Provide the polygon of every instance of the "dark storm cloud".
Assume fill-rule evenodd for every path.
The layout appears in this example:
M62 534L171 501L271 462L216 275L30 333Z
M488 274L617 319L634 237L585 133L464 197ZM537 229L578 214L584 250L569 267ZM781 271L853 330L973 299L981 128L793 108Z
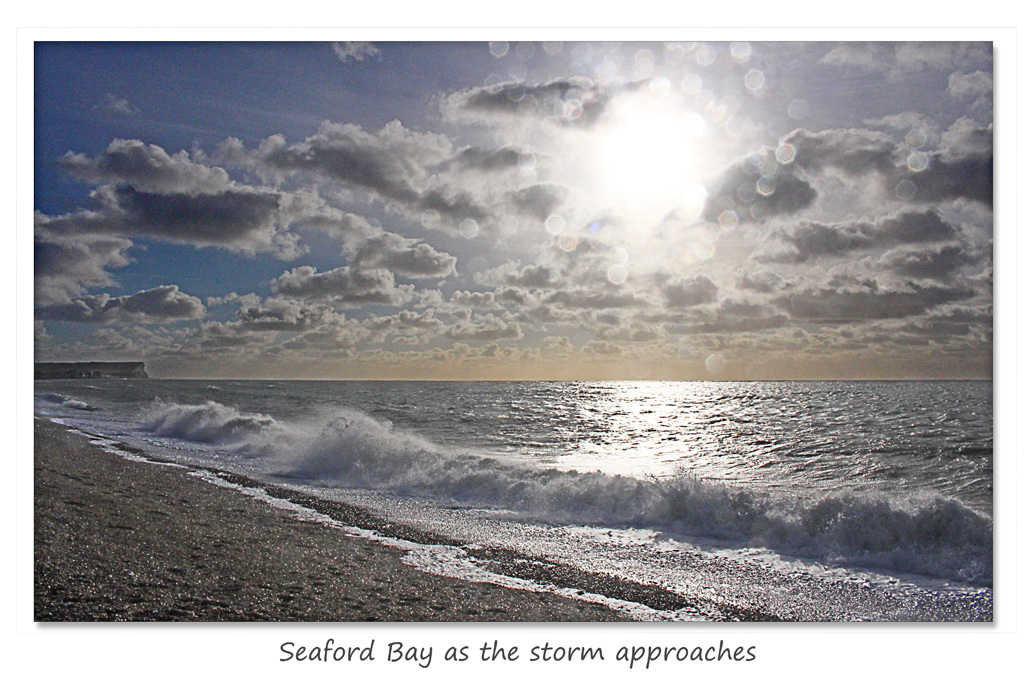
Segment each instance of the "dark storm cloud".
M713 302L717 300L718 288L706 275L699 275L692 278L679 279L668 282L661 286L661 290L664 306L670 309L682 309Z
M945 221L934 210L923 211L907 211L875 220L832 223L821 223L805 221L772 232L768 245L756 256L760 261L781 263L802 263L819 258L844 256L854 252L912 244L936 243L956 239L960 234L956 227Z
M810 183L796 174L792 168L779 166L773 163L773 171L769 177L764 174L757 163L747 159L734 164L714 181L710 186L703 213L705 219L713 220L726 211L734 211L742 221L758 221L770 217L791 215L811 206L817 198L817 193Z
M393 273L381 268L357 270L347 266L320 273L313 266L302 266L286 272L272 281L272 287L277 294L289 297L328 301L347 306L357 306L373 304L397 306L407 302L413 293L413 285L396 285Z
M948 244L924 249L898 249L885 253L880 260L880 264L897 274L912 278L928 278L943 281L950 281L962 268L975 264L979 259L959 245Z
M799 129L784 137L782 144L792 145L796 151L794 166L813 172L832 169L853 177L874 174L879 176L891 197L910 202L939 202L961 198L981 203L991 207L993 190L993 161L992 128L965 118L956 122L942 137L942 148L935 150L908 150L887 134L863 129L844 129L813 132Z
M494 150L486 150L476 147L470 147L461 151L449 161L448 166L458 170L468 170L488 172L496 172L518 168L524 150L511 146L507 146Z
M296 237L278 233L275 224L281 197L278 193L245 188L229 189L214 194L162 193L143 192L131 186L103 186L93 192L92 198L98 206L97 210L80 210L64 215L52 217L37 214L37 228L53 234L110 234L126 236L147 236L175 242L207 246L215 245L247 252L273 251L283 255L294 255Z
M959 286L924 286L912 283L901 289L882 288L876 282L854 288L806 288L776 299L774 303L795 318L820 322L844 322L903 318L914 315L919 315L939 305L968 299L976 293L971 289Z
M514 207L518 210L536 219L543 221L555 211L561 205L568 193L568 189L561 185L546 183L533 185L516 191L510 194L509 197Z
M952 337L978 336L991 341L993 325L992 307L990 303L976 303L968 305L947 306L936 309L926 316L915 320L907 326L907 330L920 334L941 337Z
M886 133L864 129L833 129L814 132L798 128L783 138L782 143L794 146L796 151L795 163L798 167L816 172L826 168L834 168L852 175L858 175L876 172L883 174L891 173L895 165L896 141Z
M43 320L57 320L94 323L125 322L163 322L177 320L199 319L205 316L206 311L200 299L180 292L176 285L164 285L127 296L111 297L107 294L93 295L73 299L68 303L47 306L35 309L37 317Z
M517 117L522 116L538 117L555 116L565 123L584 126L598 120L616 91L606 87L602 87L585 78L558 79L533 86L515 82L504 83L489 87L477 87L458 91L447 96L443 106L449 116ZM635 84L628 84L618 88L623 91L635 89Z
M88 236L59 236L43 231L37 231L35 238L34 260L35 276L35 302L42 305L65 302L71 297L81 295L87 288L111 286L114 282L109 270L126 266L130 261L126 251L133 245L130 240L116 237Z
M121 226L126 232L158 235L177 241L233 244L242 241L253 234L265 231L272 225L274 213L278 210L280 197L278 193L243 190L230 190L211 195L171 194L157 194L141 192L130 186L114 188L113 198L120 213Z
M418 199L415 204L416 209L423 210L433 210L445 216L458 220L470 219L480 221L486 220L490 214L480 201L468 192L451 188L433 188L425 191Z

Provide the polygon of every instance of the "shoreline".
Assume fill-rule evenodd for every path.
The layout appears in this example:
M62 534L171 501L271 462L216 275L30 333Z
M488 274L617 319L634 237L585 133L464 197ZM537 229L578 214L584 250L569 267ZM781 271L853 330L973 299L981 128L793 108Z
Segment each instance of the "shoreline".
M459 525L441 510L437 516L405 518L360 497L328 497L292 485L267 482L234 472L158 458L115 440L35 417L35 620L366 621L475 621L496 622L581 621L812 622L992 622L992 588L934 588L927 580L896 585L899 579L805 575L800 564L777 567L697 548L671 549L670 559L654 565L673 567L653 576L623 574L616 564L595 567L558 555L558 548L520 549L517 532L494 538Z
M402 562L403 551L289 514L242 492L217 486L189 472L188 467L131 461L106 451L57 424L38 418L34 420L35 568L34 621L417 621L568 622L629 620L606 606L547 593L522 590L425 573ZM414 539L416 533L378 519L356 507L334 503L330 518L359 528L376 525L382 535Z

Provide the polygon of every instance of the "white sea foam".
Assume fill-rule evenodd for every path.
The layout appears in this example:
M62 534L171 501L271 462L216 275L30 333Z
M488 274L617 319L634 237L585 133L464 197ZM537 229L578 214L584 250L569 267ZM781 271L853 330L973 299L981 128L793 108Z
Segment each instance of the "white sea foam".
M264 414L248 414L211 401L197 405L157 402L148 407L141 418L144 429L157 434L265 456L285 468L285 478L331 486L355 487L452 504L510 509L526 517L569 523L653 529L681 537L715 538L727 543L771 548L775 551L838 564L869 566L986 584L992 576L992 521L954 500L930 496L899 501L882 495L847 494L801 499L792 495L702 480L686 473L653 481L603 473L543 469L447 449L347 407L303 422L282 422Z
M141 424L144 429L159 435L206 443L223 445L235 449L250 448L254 444L265 445L280 429L280 425L270 416L259 414L243 414L233 408L211 401L197 405L187 405L157 400L142 413Z

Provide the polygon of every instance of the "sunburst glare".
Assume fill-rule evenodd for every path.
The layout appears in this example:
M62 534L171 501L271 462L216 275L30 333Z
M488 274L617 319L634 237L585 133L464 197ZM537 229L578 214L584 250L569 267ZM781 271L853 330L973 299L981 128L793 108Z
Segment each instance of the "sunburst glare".
M659 215L680 206L696 215L700 211L706 192L699 182L700 154L706 131L704 118L673 98L652 94L641 94L623 101L611 115L608 125L595 134L601 137L597 146L601 193L609 201L630 209L634 214Z

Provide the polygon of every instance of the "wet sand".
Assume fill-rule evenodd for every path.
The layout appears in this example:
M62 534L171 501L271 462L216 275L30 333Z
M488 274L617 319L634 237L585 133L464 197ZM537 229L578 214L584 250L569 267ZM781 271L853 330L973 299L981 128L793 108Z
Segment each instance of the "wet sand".
M102 621L125 620L172 621L623 621L622 617L606 607L549 594L514 590L491 584L467 582L425 573L403 564L398 550L315 523L304 521L237 491L216 487L176 466L132 462L93 446L88 440L46 420L35 419L35 621ZM330 515L336 520L347 520L343 508Z

